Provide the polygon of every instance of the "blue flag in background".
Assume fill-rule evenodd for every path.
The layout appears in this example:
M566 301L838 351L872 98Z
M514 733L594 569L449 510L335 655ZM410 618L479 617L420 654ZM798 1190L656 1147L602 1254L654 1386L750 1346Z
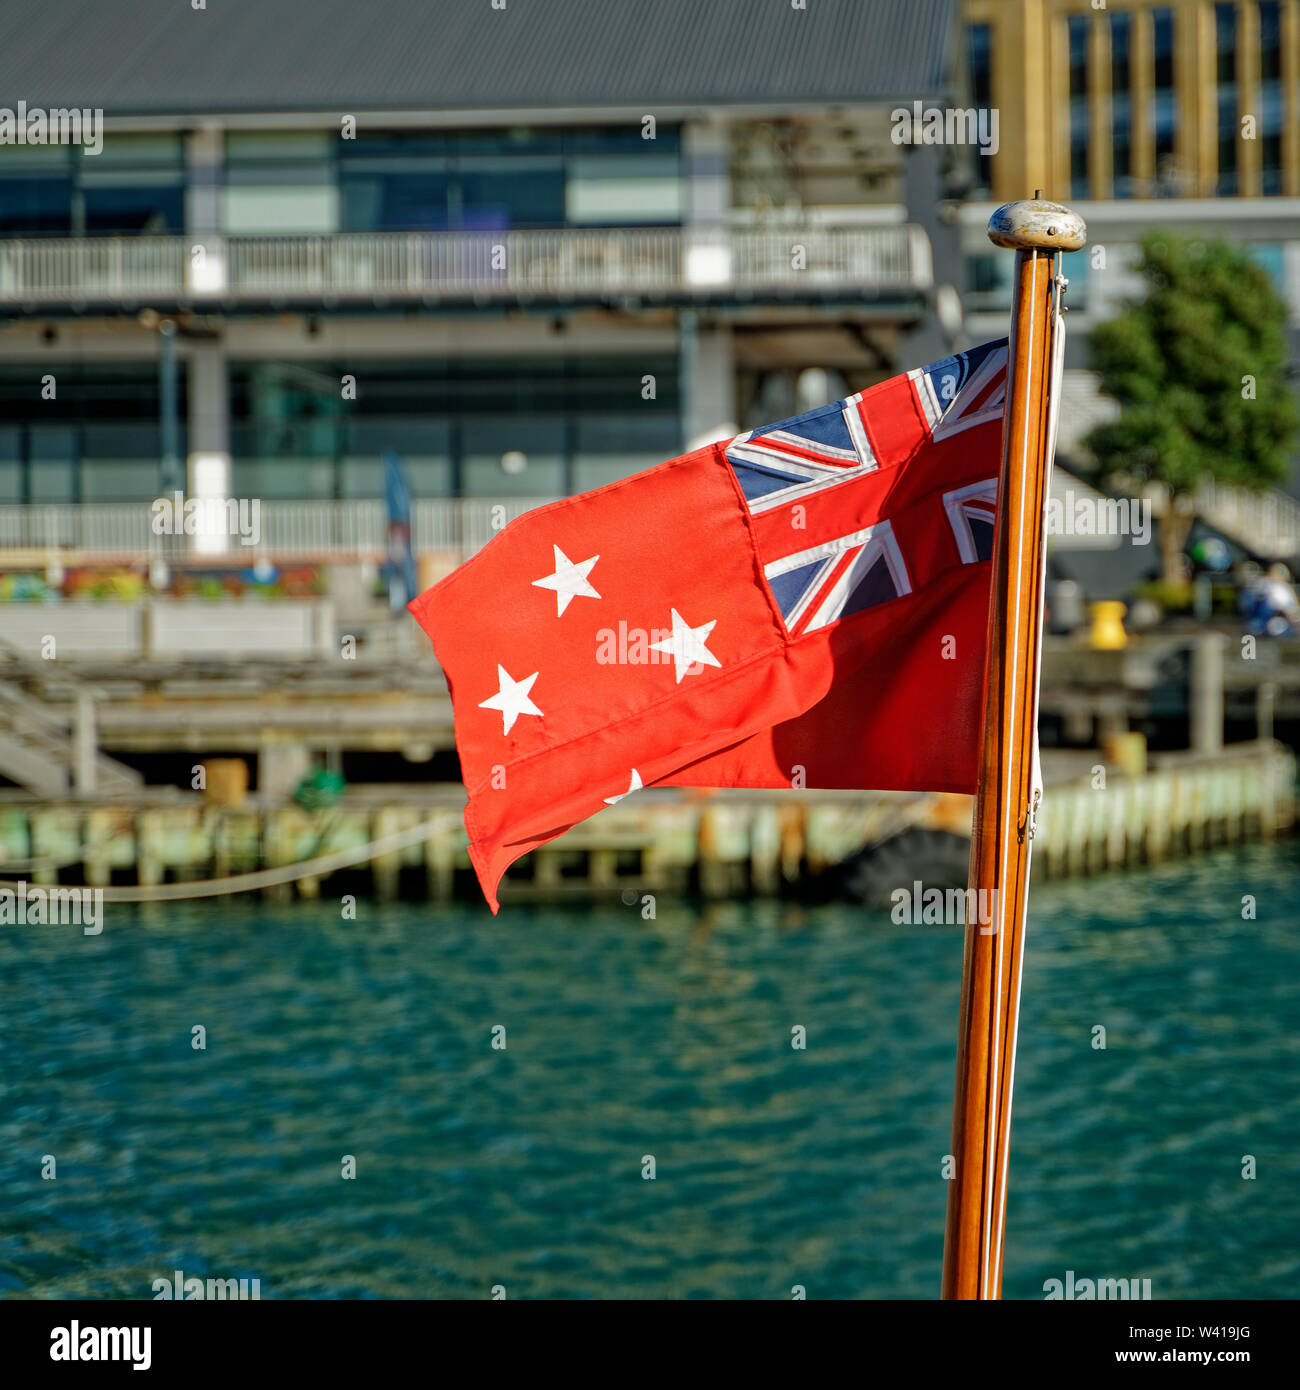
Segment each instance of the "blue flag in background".
M395 611L401 611L416 594L416 577L411 541L411 511L412 495L408 475L396 451L388 450L384 454L386 499L388 515L387 540L387 578L389 590L390 608Z

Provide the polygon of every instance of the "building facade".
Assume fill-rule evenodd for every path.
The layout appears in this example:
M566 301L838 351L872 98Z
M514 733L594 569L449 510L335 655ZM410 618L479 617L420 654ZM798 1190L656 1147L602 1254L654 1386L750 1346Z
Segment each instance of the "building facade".
M1072 327L1084 327L1108 315L1135 287L1129 271L1140 234L1152 227L1223 237L1250 246L1288 302L1295 327L1300 330L1300 0L967 0L963 0L962 62L968 89L1001 110L1001 143L996 156L975 162L974 197L963 212L963 244L968 256L967 306L978 332L982 312L1003 313L1008 288L1004 260L980 245L981 219L992 204L1042 191L1077 208L1089 223L1090 251L1070 259Z
M653 35L633 15L568 0L537 10L448 0L433 12L401 0L378 0L360 25L346 4L235 0L208 13L158 13L107 0L65 44L20 38L0 59L0 90L21 94L28 109L103 108L103 145L0 142L0 545L130 550L149 500L174 485L196 496L254 496L277 508L281 526L383 498L385 452L400 454L420 504L416 528L455 527L467 501L502 499L521 506L611 481L697 444L861 387L944 345L935 325L932 220L945 169L939 152L899 148L888 115L901 99L943 97L958 29L955 4L789 6L729 27L704 23L693 4L666 0ZM238 69L211 70L201 25L219 26L222 52L243 51Z

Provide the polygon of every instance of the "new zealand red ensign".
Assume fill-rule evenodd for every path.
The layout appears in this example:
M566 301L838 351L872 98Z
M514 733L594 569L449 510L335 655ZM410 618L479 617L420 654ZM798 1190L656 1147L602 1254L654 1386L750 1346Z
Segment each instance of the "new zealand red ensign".
M528 512L409 607L432 639L451 691L458 751L469 798L465 815L472 863L494 912L499 879L512 861L604 807L650 785L975 791L993 521L1007 365L1006 341L976 348L814 411L691 453L614 484Z

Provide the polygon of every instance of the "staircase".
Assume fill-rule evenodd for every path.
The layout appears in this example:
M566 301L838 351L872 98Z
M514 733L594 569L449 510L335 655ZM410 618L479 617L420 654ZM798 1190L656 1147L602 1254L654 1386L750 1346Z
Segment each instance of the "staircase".
M95 693L91 688L71 680L75 697L72 711L67 713L35 693L30 682L26 685L0 675L0 776L44 797L58 798L70 795L110 796L133 791L144 785L139 773L104 754L97 746L95 727ZM10 658L0 672L30 675L46 674L6 644L0 641L0 655Z
M1259 491L1217 484L1208 478L1195 495L1196 512L1206 523L1265 561L1284 560L1294 564L1300 555L1300 500L1277 489ZM1063 373L1060 418L1057 445L1059 455L1067 459L1083 451L1082 442L1094 426L1116 420L1120 410L1115 400L1101 394L1097 372L1070 368Z
M1256 492L1207 482L1198 493L1196 500L1198 513L1206 522L1264 559L1294 561L1300 550L1300 501L1285 493L1275 490Z

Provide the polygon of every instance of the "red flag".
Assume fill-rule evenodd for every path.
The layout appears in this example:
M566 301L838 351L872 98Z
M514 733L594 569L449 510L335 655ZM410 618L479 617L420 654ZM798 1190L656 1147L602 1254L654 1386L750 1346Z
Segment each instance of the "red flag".
M499 879L513 860L623 796L652 784L754 787L846 787L974 792L993 523L1007 361L1006 341L974 349L799 417L699 450L622 481L527 513L409 607L433 642L452 695L458 751L469 799L465 815L472 862L494 913Z

